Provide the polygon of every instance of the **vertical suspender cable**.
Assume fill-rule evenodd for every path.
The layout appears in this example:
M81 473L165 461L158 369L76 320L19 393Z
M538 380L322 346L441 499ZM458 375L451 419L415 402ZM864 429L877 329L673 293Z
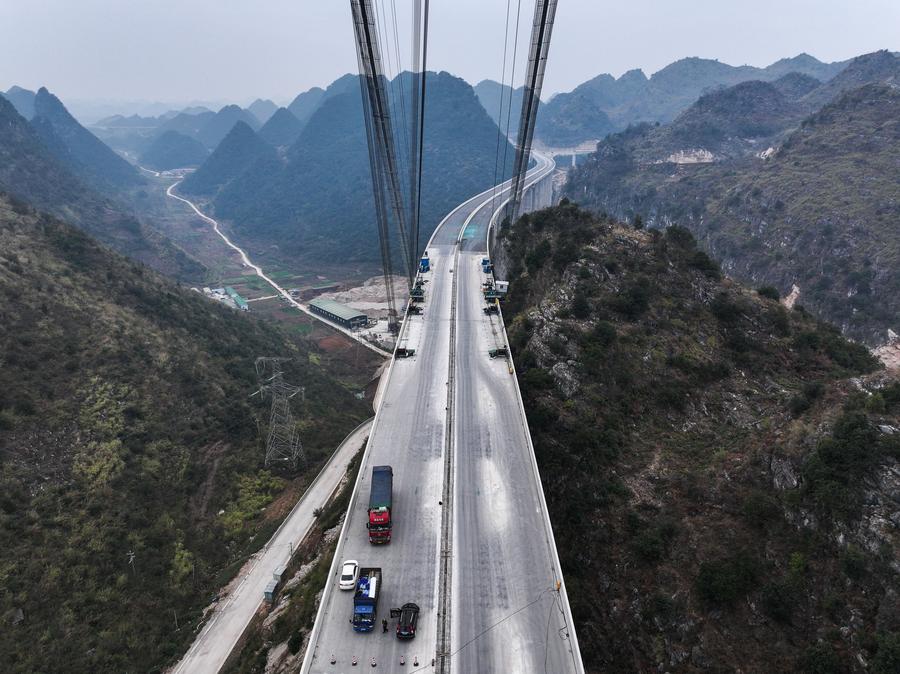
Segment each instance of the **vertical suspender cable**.
M524 177L527 170L542 85L557 4L557 0L537 0L533 22L532 39L521 113L513 177L512 198L510 202L509 218L513 221L517 216L524 183Z

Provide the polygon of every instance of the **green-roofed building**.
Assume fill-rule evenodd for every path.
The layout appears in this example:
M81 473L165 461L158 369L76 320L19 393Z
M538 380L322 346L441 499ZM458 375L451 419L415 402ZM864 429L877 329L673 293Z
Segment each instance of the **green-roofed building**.
M310 311L344 327L350 329L365 327L369 320L367 315L359 311L329 299L316 298L310 301L309 306Z
M249 311L249 305L246 299L239 294L230 286L226 286L225 289L226 293L230 296L237 308L238 308L244 311Z

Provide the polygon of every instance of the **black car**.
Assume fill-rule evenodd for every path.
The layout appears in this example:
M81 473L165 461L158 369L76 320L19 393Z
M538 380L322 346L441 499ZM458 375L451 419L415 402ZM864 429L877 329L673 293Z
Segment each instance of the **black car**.
M415 637L416 627L420 609L418 605L414 603L406 603L399 609L392 610L392 614L396 612L399 616L396 632L398 639L411 639Z

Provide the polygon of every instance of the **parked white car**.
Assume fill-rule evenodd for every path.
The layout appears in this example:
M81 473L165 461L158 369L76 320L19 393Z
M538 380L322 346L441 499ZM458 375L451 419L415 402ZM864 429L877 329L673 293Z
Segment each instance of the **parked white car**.
M351 590L355 587L359 571L359 566L357 560L347 560L342 563L339 584L340 590Z

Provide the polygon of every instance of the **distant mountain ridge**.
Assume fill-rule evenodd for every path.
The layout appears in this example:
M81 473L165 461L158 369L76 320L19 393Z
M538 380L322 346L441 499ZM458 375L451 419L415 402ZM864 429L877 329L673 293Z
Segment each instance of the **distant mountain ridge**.
M287 147L294 143L302 132L304 125L288 108L281 107L274 113L258 132L261 138L275 147Z
M0 93L0 96L4 97L12 103L21 116L30 121L34 115L34 106L35 92L23 88L18 86L13 86L4 93Z
M284 160L263 159L223 186L213 199L216 214L229 221L242 240L270 250L273 245L293 256L301 255L320 265L324 259L339 257L351 264L378 265L379 259L376 229L372 217L371 179L358 76L345 76L334 82L295 142L285 152ZM494 180L497 128L480 105L470 85L447 73L429 73L426 112L422 236L424 242L442 216L464 199L489 187ZM508 164L515 153L508 147Z
M180 168L188 168L200 166L210 154L207 148L197 140L174 131L170 130L157 137L149 147L141 154L139 161L141 165L155 170L162 171Z
M849 62L825 64L805 53L793 58L780 60L765 68L746 66L731 66L718 61L693 57L679 60L648 77L640 70L629 71L617 79L607 74L600 75L580 85L570 92L558 94L540 108L535 136L548 145L576 144L587 140L598 140L611 131L618 131L638 122L669 122L701 96L715 88L732 86L748 80L773 81L789 73L800 73L824 82L836 76ZM607 130L594 118L598 109L610 119L611 128Z
M59 160L97 189L105 192L137 185L144 182L136 169L83 127L71 116L58 98L42 87L37 93L34 100L34 117L29 121L44 143Z
M246 109L251 113L252 113L260 125L265 124L276 111L279 107L273 101L266 99L257 99Z
M188 176L180 186L180 190L189 194L212 196L223 186L244 173L258 160L275 160L275 150L264 141L244 121L238 121L227 135L198 170Z

